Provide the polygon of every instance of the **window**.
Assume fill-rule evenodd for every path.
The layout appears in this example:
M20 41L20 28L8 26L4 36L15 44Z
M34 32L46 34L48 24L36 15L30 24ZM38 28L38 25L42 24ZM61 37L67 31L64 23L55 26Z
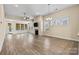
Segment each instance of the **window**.
M20 30L20 24L16 24L16 30Z
M24 30L24 24L21 24L21 30Z
M27 29L27 24L25 24L25 29Z

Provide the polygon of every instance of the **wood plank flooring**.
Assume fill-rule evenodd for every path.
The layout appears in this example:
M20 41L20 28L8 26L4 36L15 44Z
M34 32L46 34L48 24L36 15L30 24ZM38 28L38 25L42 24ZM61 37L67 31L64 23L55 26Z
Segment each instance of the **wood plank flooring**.
M24 33L20 34L16 34L14 35L15 34L10 34L6 35L6 36L3 46L2 50L0 54L3 55L77 55L78 54L78 50L79 42L72 41L63 39L56 38L52 37L51 39L51 37L43 36L35 36L29 33Z

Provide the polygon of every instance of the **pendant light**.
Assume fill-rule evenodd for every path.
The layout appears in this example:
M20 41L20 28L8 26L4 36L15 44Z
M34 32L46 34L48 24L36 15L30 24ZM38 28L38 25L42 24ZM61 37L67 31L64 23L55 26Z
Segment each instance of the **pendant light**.
M26 13L24 11L24 19L26 19Z

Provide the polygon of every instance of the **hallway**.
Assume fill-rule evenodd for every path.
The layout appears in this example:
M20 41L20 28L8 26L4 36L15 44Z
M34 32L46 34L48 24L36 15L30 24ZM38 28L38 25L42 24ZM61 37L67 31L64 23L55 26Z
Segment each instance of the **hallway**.
M3 55L70 55L68 54L75 55L73 54L77 55L78 54L78 50L79 42L71 41L57 38L44 36L35 36L29 33L23 33L21 34L10 34L6 35L6 36L3 46L2 50L0 54Z

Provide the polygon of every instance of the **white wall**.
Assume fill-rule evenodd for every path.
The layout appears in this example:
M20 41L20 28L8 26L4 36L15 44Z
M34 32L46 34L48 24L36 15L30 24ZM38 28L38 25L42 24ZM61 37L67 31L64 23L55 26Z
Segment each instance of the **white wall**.
M0 51L1 51L3 44L5 36L5 18L4 13L4 9L3 5L0 4Z
M79 5L76 6L62 10L63 11L59 11L55 13L49 14L51 15L44 16L44 20L48 17L52 17L53 19L58 18L65 16L69 16L69 24L67 26L63 26L62 24L62 26L58 25L57 26L55 25L51 27L50 27L48 31L44 32L44 35L48 35L49 36L61 38L66 39L74 40L79 41L79 38L77 34L78 34L79 30Z
M39 35L43 35L43 16L39 16L35 17L35 22L38 22L38 25Z

